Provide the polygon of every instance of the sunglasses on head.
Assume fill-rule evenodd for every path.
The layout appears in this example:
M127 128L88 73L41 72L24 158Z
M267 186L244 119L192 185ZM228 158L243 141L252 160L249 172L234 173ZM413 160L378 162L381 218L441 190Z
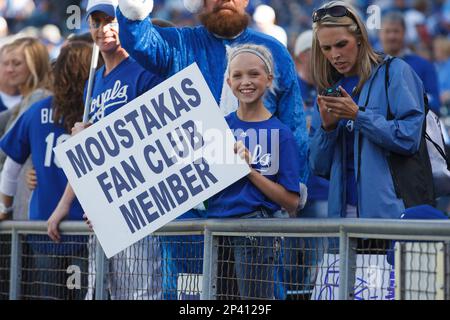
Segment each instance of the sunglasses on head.
M346 7L341 5L337 5L329 8L322 8L314 11L312 15L313 24L314 23L320 21L321 19L327 15L329 15L333 17L342 17L347 16L353 19L354 21L354 16L350 13Z

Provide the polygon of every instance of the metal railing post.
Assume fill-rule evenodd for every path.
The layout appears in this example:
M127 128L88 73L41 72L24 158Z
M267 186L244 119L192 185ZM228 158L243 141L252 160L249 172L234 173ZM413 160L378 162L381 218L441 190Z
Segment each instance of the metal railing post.
M13 228L11 236L11 247L10 270L10 281L9 296L10 300L19 300L20 298L21 277L22 277L21 273L22 265L22 247L20 241L20 236L17 230Z
M396 242L395 247L395 300L404 300L405 298L404 292L405 294L404 285L405 287L404 271L402 274L402 268L404 265L404 244L400 242Z
M435 300L444 300L445 298L445 271L446 273L445 266L445 248L444 243L441 242L437 244L436 253L436 291Z
M444 246L445 254L445 263L444 261L445 269L445 300L450 300L450 242L446 242Z
M203 278L202 287L201 300L211 300L215 299L216 295L217 283L217 256L218 258L217 249L217 237L214 237L211 231L206 228L204 232L204 246L203 269Z
M211 300L210 292L210 288L211 282L210 278L211 268L211 256L210 254L212 250L212 236L211 232L207 229L205 229L204 234L204 244L203 267L203 275L202 290L200 298L202 300Z
M352 238L349 238L347 233L341 228L340 232L339 249L339 300L353 300L354 294L354 289L356 269L356 239Z
M95 300L107 300L108 297L107 292L107 284L108 262L98 239L96 237L96 244L95 267L96 265L95 274Z

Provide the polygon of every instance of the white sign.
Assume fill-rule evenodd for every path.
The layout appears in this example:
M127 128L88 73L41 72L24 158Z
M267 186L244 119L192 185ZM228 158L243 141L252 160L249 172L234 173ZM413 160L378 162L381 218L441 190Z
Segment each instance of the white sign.
M177 300L200 300L201 296L203 279L203 275L201 274L177 273Z
M356 259L356 269L354 289L354 300L394 300L394 271L391 265L389 265L386 259L386 255L357 254ZM339 255L329 254L325 254L321 264L311 298L313 300L339 300Z
M55 148L55 153L83 208L91 221L95 232L108 258L121 251L248 174L249 166L233 152L235 140L224 118L197 65L193 64L95 124Z

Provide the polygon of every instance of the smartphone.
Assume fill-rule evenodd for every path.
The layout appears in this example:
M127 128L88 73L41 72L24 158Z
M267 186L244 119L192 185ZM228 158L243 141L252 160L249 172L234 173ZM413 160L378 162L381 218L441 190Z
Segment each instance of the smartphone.
M341 97L342 97L342 93L339 87L328 87L330 88L326 88L321 91L320 94L324 96Z

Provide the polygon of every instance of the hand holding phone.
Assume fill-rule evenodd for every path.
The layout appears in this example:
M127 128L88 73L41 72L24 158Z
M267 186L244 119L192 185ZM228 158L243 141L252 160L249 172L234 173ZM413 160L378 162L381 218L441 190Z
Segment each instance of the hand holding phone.
M326 96L337 97L341 97L343 96L341 91L339 87L330 87L323 89L320 93L320 95Z

